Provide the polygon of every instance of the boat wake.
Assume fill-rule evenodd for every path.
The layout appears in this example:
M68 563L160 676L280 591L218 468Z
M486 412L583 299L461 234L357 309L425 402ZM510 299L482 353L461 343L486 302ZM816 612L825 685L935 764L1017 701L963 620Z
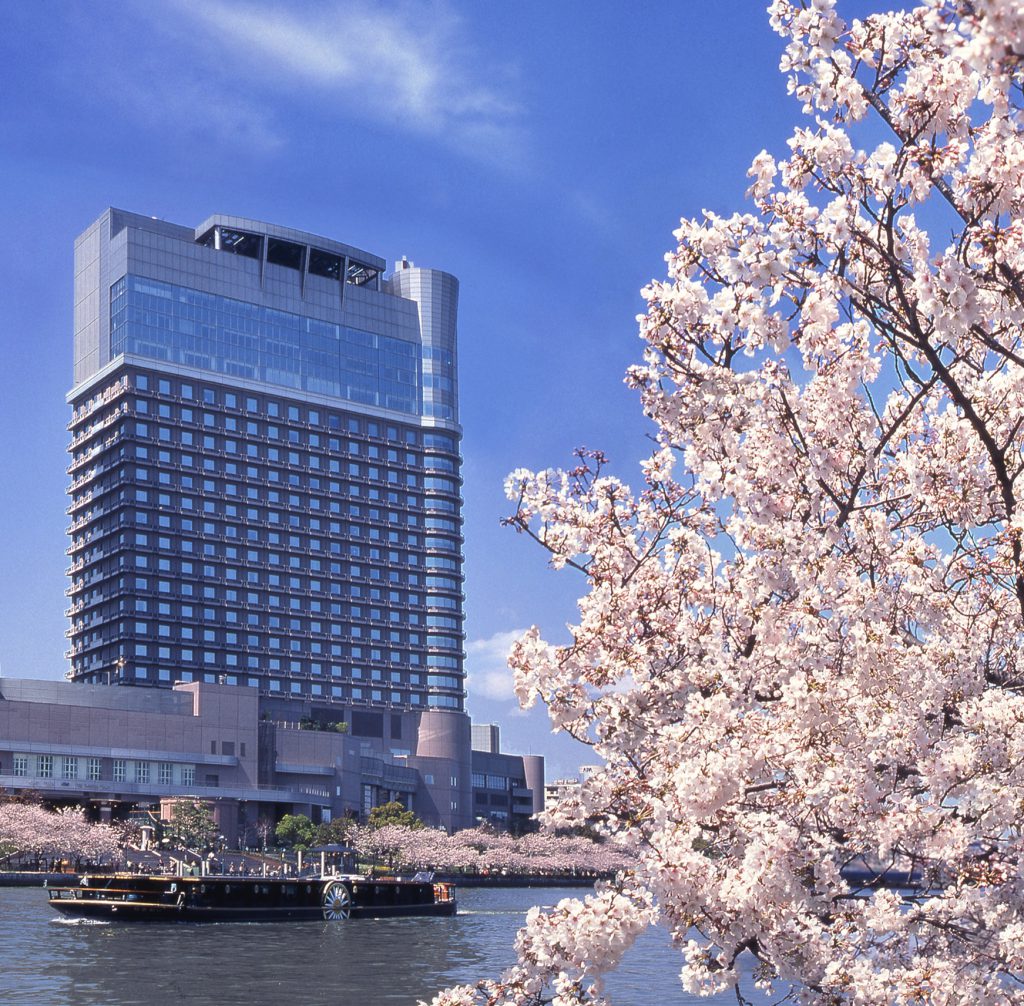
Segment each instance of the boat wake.
M64 917L55 917L49 920L50 924L66 926L108 926L112 923L106 920L78 917L74 918Z

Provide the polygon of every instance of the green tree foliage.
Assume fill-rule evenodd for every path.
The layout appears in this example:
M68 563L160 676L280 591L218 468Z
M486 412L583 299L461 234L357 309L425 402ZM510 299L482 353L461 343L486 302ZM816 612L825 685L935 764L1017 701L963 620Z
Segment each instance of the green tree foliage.
M316 829L310 818L304 815L285 814L275 828L275 837L278 844L286 846L305 848L313 843Z
M351 818L339 817L315 827L313 839L314 844L319 846L334 845L345 845L349 844L355 823Z
M423 828L424 824L413 812L408 810L398 801L393 801L371 809L368 819L368 825L372 830L392 825L417 830Z
M202 849L211 845L218 832L218 828L211 809L206 803L196 800L178 800L172 806L171 816L168 832L169 836L186 848L196 850Z

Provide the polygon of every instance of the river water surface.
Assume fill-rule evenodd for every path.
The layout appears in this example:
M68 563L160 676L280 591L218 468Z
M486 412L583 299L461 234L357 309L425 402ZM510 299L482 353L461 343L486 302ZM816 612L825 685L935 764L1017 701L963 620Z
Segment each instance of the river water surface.
M584 896L580 890L460 888L458 917L267 924L123 924L63 920L47 905L45 891L33 888L0 888L0 1002L6 1006L176 1006L351 1006L375 1003L412 1006L447 986L495 976L513 962L512 942L530 906L551 905L564 896ZM694 998L682 992L677 977L682 958L670 948L665 932L655 929L642 937L607 983L617 1005L736 1003L732 993L711 1000Z

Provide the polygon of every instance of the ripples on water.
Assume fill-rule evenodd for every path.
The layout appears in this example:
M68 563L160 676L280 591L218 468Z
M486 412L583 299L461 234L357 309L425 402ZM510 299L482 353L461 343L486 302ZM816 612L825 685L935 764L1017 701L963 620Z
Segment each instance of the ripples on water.
M0 888L0 1002L6 1006L142 1006L184 1004L199 1006L350 1006L377 1003L411 1006L446 986L494 976L513 962L512 943L529 907L586 892L543 889L459 889L460 913L457 917L351 921L345 924L312 922L272 924L123 924L61 919L48 905L42 889ZM734 995L698 1000L682 993L676 977L682 962L662 931L651 931L641 939L607 983L616 1005L629 1006L653 1003L735 1003Z

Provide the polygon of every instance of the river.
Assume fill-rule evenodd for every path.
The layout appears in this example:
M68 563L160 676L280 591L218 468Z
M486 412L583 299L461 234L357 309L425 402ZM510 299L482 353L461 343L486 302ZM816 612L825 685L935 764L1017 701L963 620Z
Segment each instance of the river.
M583 896L580 890L459 888L460 913L457 917L270 924L117 924L64 920L48 907L44 890L33 888L0 888L0 1002L7 1006L269 1006L364 1006L368 1003L413 1006L447 986L493 976L512 963L514 935L532 904L552 905L563 896ZM736 1003L732 993L713 999L697 999L682 992L677 979L681 958L670 948L665 932L654 929L642 937L607 983L616 1006L639 1006L651 1003L699 1004Z

